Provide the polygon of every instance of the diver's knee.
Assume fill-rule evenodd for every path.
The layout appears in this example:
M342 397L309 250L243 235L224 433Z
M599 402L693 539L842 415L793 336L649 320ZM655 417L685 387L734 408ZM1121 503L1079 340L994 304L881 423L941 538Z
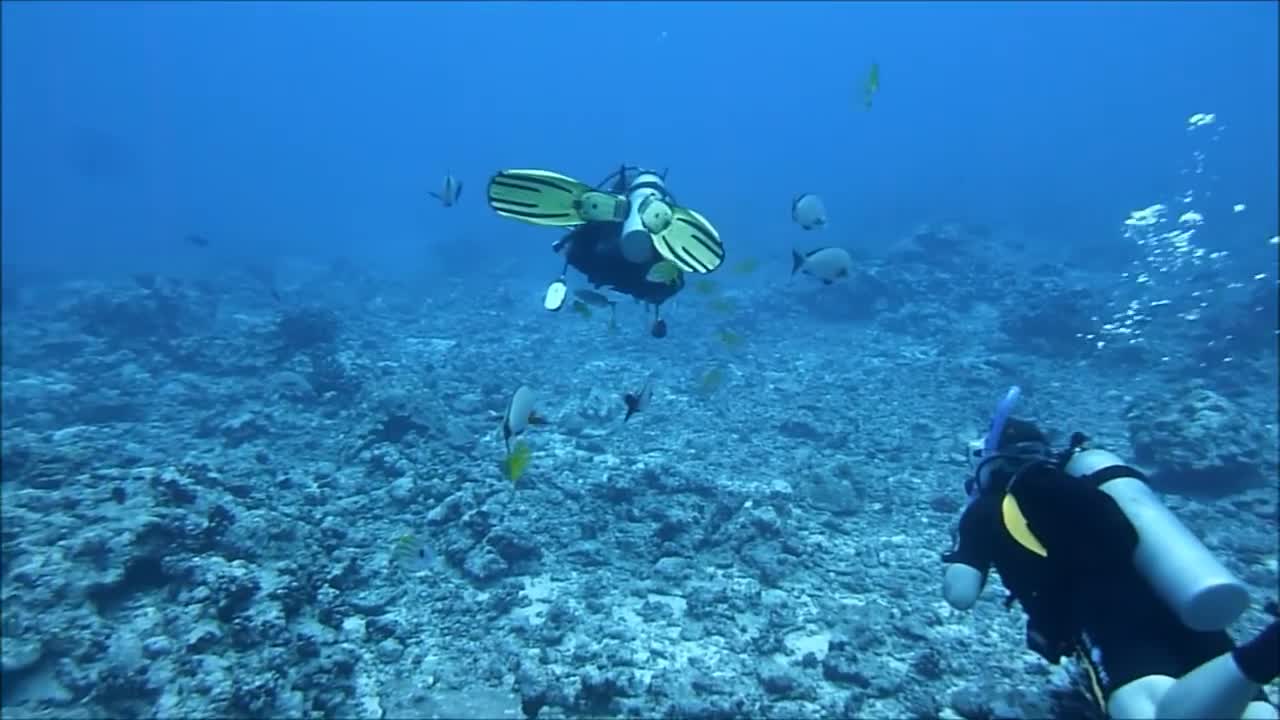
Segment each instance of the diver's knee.
M1156 719L1159 701L1177 681L1173 677L1162 675L1148 675L1129 682L1113 691L1107 701L1107 715L1114 720L1152 720Z

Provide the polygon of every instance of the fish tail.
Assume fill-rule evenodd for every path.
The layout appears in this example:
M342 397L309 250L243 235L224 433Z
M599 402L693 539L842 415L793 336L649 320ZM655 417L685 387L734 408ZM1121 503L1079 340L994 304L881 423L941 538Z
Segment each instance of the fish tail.
M793 257L793 267L792 274L794 275L804 264L805 260L805 256L793 249L792 253Z

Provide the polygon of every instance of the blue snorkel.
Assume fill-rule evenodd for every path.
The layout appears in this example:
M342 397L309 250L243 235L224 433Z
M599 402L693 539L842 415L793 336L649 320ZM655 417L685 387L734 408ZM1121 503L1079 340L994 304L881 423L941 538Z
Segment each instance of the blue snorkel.
M972 459L977 459L978 463L973 473L965 482L966 498L965 513L983 493L982 473L990 463L1000 457L999 449L1000 439L1014 407L1021 395L1020 386L1012 385L997 404L992 416L988 430L979 448L977 441L971 442ZM958 544L958 520L951 530L953 553Z
M1003 399L999 402L993 414L989 429L984 439L983 452L984 456L989 456L995 453L999 445L999 440L1002 434L1013 407L1020 397L1021 391L1019 386L1015 385L1010 387Z
M1013 408L1020 397L1021 391L1020 386L1014 385L1009 388L1005 395L998 403L993 413L989 428L983 440L982 447L980 453L975 453L980 462L974 473L966 483L966 488L969 505L981 494L982 489L981 473L985 465L998 455L999 441Z

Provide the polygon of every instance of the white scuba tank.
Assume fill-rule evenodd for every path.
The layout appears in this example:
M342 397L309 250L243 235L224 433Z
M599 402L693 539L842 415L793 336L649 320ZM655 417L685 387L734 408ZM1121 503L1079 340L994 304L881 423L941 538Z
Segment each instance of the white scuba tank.
M1132 562L1157 593L1187 626L1197 631L1215 631L1224 629L1237 619L1249 605L1249 595L1245 585L1220 563L1192 532L1188 530L1140 478L1127 476L1106 481L1098 487L1113 498L1135 529L1139 538ZM1093 449L1076 452L1064 470L1073 477L1083 477L1108 467L1126 465L1118 456L1107 451Z
M663 180L659 175L649 172L640 172L628 187L628 214L623 224L621 240L621 252L628 262L636 264L650 263L654 258L655 250L653 243L652 233L664 231L671 221L671 210Z

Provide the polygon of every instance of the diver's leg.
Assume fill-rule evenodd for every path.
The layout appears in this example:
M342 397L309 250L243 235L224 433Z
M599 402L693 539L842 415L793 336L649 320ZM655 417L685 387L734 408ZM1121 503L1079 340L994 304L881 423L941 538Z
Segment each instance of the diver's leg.
M1251 713L1261 712L1265 703L1257 701L1261 687L1275 679L1280 672L1280 620L1273 623L1254 639L1208 661L1180 678L1162 694L1157 704L1156 718L1235 718L1244 716L1247 710ZM1271 708L1272 718L1276 716L1275 708Z
M1249 703L1242 717L1242 720L1276 720L1280 718L1280 714L1275 706L1267 702L1261 701L1254 701Z
M1176 682L1174 678L1162 675L1148 675L1129 682L1112 692L1107 702L1107 715L1114 720L1152 720L1157 717L1157 707L1159 700Z

